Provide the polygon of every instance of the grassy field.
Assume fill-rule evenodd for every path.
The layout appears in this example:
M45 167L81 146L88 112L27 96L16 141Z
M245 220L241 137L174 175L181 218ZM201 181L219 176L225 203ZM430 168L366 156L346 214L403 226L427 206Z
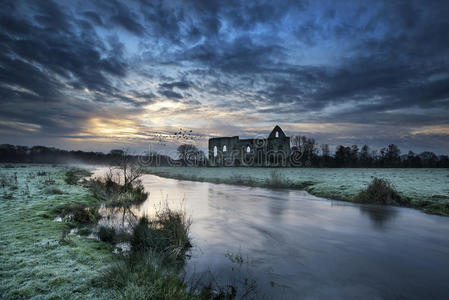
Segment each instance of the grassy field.
M96 278L114 259L110 245L99 242L95 239L74 235L69 235L62 241L62 232L68 230L66 222L55 221L57 214L53 212L55 208L65 205L81 203L91 205L96 201L85 188L77 185L69 185L65 183L64 178L67 168L47 166L16 166L13 168L0 168L0 234L1 238L0 251L0 298L5 299L23 298L56 299L83 299L90 298L105 299L109 298L106 290L92 285Z
M449 169L374 169L352 168L329 169L325 168L281 168L277 169L269 168L200 168L160 167L158 168L147 168L146 172L164 177L198 181L204 181L218 183L240 184L252 186L305 189L310 193L317 196L336 200L353 201L355 196L371 182L374 177L386 179L393 184L401 195L410 199L411 206L422 209L427 212L443 215L449 215Z
M132 251L126 256L114 254L115 246L114 242L103 242L98 240L90 233L101 216L96 213L100 204L100 200L92 196L91 183L83 185L77 184L80 175L86 175L86 171L57 166L41 165L10 165L0 167L0 299L197 299L197 295L190 293L182 278L178 278L178 272L156 258L165 257L164 252L153 249L154 235L165 241L173 235L167 227L177 225L176 231L184 230L184 239L188 241L188 228L181 225L180 215L175 211L165 210L165 223L142 228L143 235L132 240L149 244L147 252L139 250L137 254ZM73 215L62 219L60 213L69 211ZM172 249L170 240L164 244L164 248ZM154 222L161 222L161 217L150 222ZM172 221L173 216L179 218Z

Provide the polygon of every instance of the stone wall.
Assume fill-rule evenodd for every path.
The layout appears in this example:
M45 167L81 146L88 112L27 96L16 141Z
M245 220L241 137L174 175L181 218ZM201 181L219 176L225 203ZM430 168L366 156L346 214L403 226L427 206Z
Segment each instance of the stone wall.
M290 143L290 138L286 136L280 127L276 126L267 138L257 139L239 139L239 136L214 138L209 140L209 162L210 166L288 166L291 152Z

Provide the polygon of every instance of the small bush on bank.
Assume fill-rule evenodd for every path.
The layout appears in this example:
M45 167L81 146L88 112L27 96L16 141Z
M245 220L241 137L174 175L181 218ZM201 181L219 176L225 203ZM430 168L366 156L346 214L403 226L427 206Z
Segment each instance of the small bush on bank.
M85 205L79 204L77 205L71 205L56 209L55 212L61 215L61 217L68 217L72 221L82 224L86 224L95 223L102 218L98 211L98 207L89 207Z
M409 204L409 199L401 197L392 184L388 181L384 179L378 178L374 178L365 190L363 190L354 198L354 202L365 203L377 204L398 205L405 205Z
M103 180L98 179L94 180L90 180L89 187L94 197L104 202L106 206L113 207L129 207L133 205L138 205L144 202L148 197L148 193L144 191L144 187L141 182L137 182L132 186L128 186L125 190L125 187L107 178Z
M100 226L98 233L98 236L101 241L112 243L114 242L116 236L116 232L114 228L112 227Z
M71 184L69 185L74 185L78 183L80 179L90 176L92 174L88 170L76 168L72 169L71 169L66 172L65 179L66 183Z
M154 220L150 220L146 217L142 217L134 228L132 235L131 242L132 250L135 252L140 252L153 251L162 255L172 261L183 261L185 258L185 253L191 246L189 235L190 221L186 219L185 214L179 211L176 211L166 208L158 213Z

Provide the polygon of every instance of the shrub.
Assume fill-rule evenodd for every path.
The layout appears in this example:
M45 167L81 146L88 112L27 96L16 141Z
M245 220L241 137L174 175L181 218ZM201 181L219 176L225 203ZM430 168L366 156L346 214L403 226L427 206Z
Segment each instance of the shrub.
M185 253L191 246L189 235L190 221L185 219L185 214L179 211L175 211L168 208L167 208L157 213L156 218L152 221L145 217L140 218L138 224L134 227L131 240L131 245L134 252L144 251L145 252L150 250L160 254L172 261L183 261L185 258Z
M98 211L98 207L90 207L80 204L76 205L64 206L65 207L55 209L54 212L61 214L62 217L68 217L72 221L83 224L95 223L102 218Z
M125 190L125 187L107 178L103 180L91 180L89 184L89 188L95 198L105 202L106 206L113 207L129 207L133 205L138 205L144 202L148 198L148 193L145 192L144 187L140 182L136 182L134 186L129 186Z
M79 223L94 223L98 221L101 217L98 211L98 208L94 207L75 206L73 210L73 213L72 220Z
M115 229L112 227L100 226L98 233L98 236L100 240L106 242L113 243L115 239L116 233Z
M65 180L67 184L73 185L77 184L81 178L90 176L92 174L88 170L76 168L75 168L68 170L66 173Z
M374 178L365 190L362 190L354 199L355 202L364 203L380 204L397 205L402 205L409 204L409 199L401 197L392 184L388 181L384 179L378 178Z

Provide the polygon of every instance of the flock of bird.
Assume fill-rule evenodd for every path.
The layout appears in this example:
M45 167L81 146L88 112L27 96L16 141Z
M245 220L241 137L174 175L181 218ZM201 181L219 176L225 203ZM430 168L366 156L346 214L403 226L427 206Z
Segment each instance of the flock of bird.
M200 139L200 137L194 134L192 130L180 128L176 132L170 133L159 132L155 132L153 136L154 136L157 143L158 144L166 147L168 142L179 142L183 143L184 142L195 141L199 139Z

